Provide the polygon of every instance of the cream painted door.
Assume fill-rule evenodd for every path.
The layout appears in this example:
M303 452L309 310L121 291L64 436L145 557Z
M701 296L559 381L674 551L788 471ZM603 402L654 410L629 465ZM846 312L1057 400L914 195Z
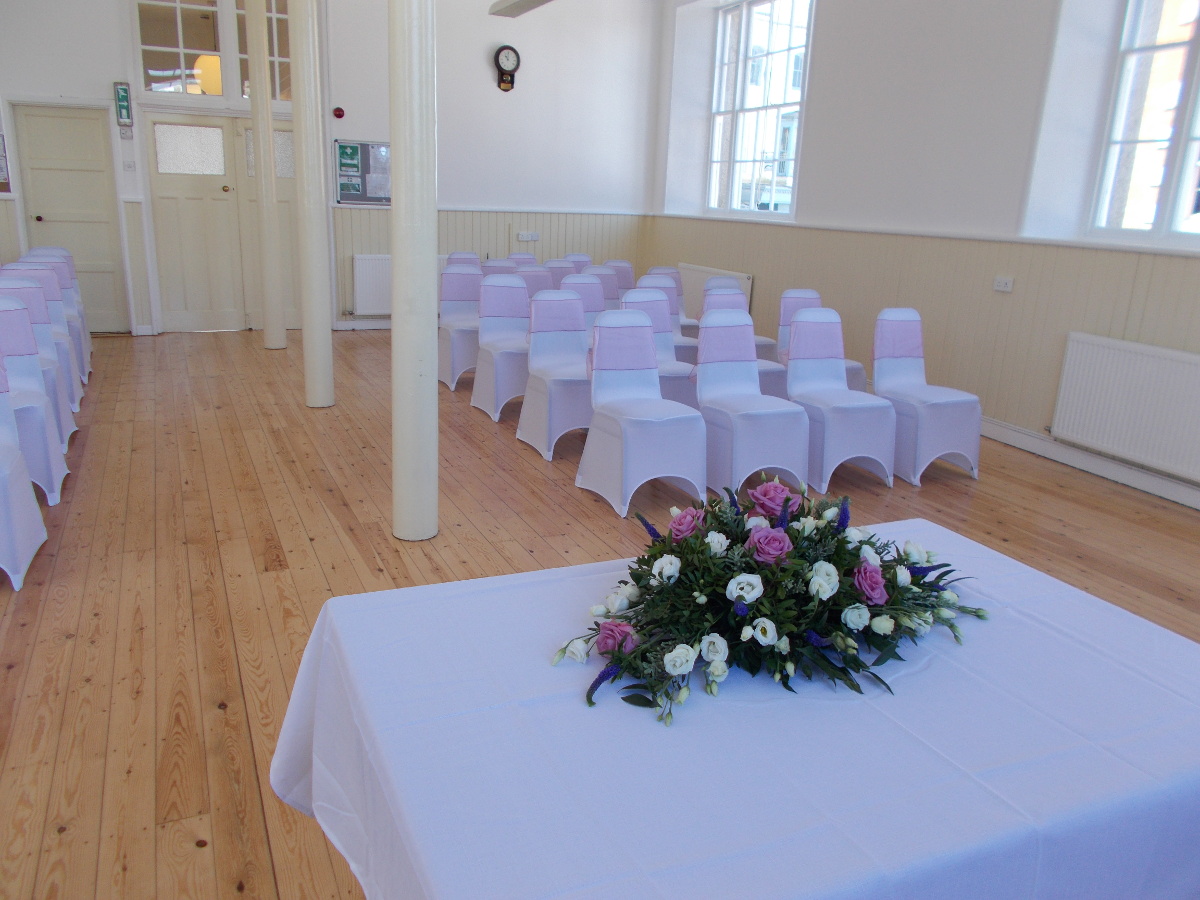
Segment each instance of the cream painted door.
M14 105L15 130L30 246L48 245L68 247L74 257L81 295L91 331L128 332L130 327L107 111L100 109Z
M156 115L148 121L152 201L163 327L167 331L241 330L249 327L244 299L239 192L236 163L237 139L234 118Z

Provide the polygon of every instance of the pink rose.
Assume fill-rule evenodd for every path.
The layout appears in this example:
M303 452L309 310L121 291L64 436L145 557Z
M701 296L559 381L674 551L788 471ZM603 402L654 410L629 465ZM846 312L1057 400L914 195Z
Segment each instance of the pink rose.
M603 656L610 657L613 652L618 649L623 653L629 653L636 647L639 642L632 626L628 623L609 620L601 623L595 645L596 651Z
M754 511L758 514L765 516L774 521L781 514L784 502L788 500L789 517L799 509L802 498L794 493L786 486L778 482L770 481L764 483L748 492L749 499L755 504Z
M864 561L855 568L853 577L855 585L869 604L880 605L887 602L888 596L882 571L879 567Z
M784 529L756 527L751 532L745 545L747 549L752 550L756 561L766 564L774 564L786 557L793 548L793 544Z
M688 507L672 518L669 527L673 541L680 541L694 534L703 524L705 516L705 512L702 508Z

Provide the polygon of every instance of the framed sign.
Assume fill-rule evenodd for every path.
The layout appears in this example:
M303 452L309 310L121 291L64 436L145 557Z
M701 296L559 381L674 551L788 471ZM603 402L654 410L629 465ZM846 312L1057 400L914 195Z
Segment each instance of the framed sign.
M336 195L338 204L382 206L389 205L391 200L390 165L390 148L388 144L337 140L335 146L337 167L336 172Z
M133 125L132 108L129 83L114 82L114 99L116 110L117 122L119 126L129 126Z

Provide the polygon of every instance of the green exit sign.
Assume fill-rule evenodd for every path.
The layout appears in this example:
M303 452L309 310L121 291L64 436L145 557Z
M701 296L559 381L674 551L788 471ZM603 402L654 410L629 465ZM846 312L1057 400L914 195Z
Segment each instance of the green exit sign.
M128 126L133 124L132 113L132 107L130 95L130 87L128 83L116 82L114 86L114 95L118 125Z

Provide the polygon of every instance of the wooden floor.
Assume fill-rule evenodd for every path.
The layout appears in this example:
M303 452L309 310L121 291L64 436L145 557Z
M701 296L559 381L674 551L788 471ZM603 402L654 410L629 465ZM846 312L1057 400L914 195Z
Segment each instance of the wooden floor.
M346 332L334 335L338 405L317 411L305 408L299 335L292 331L288 351L264 351L256 333L99 338L62 502L45 513L50 535L18 594L0 574L0 898L362 896L346 866L312 822L279 802L267 784L270 760L304 644L324 599L334 595L631 556L643 546L642 528L573 484L583 436L568 435L551 464L515 438L516 404L497 425L469 405L469 376L454 394L440 387L441 531L433 541L406 545L390 537L388 333ZM1196 581L1200 513L985 440L980 481L937 463L918 490L899 480L891 491L863 472L842 468L830 491L850 494L857 525L917 516L933 520L1188 636L1200 640L1200 593ZM650 487L639 492L632 505L661 525L679 494Z

